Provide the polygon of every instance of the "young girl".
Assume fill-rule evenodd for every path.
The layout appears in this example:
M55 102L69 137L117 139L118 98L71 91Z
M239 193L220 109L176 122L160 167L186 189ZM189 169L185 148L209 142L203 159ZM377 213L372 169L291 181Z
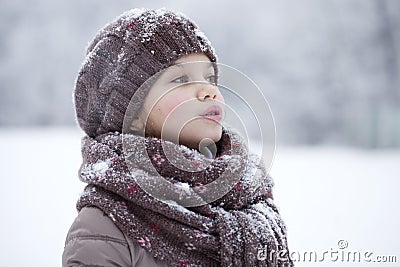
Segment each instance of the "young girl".
M83 162L79 171L79 178L87 185L77 204L78 214L68 233L62 258L62 266L292 266L288 251L285 226L272 200L272 180L267 174L262 162L250 153L239 135L223 124L224 100L217 86L218 78L217 56L209 41L193 22L183 15L163 9L155 10L135 9L124 13L98 33L87 49L87 56L77 78L74 95L78 124L86 134L82 140L82 150Z

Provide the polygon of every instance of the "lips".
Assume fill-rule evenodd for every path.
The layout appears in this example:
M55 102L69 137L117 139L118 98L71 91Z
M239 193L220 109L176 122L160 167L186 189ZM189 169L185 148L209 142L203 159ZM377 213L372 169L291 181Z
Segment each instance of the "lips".
M204 111L200 116L206 119L207 119L219 122L220 121L222 120L222 110L220 106L214 105Z

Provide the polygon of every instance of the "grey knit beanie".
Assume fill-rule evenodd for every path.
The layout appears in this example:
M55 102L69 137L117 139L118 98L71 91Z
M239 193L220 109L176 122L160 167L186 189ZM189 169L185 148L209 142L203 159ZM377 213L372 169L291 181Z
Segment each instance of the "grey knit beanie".
M196 24L184 15L163 8L155 10L141 9L133 9L124 13L100 30L88 47L86 53L86 58L77 76L74 93L74 101L78 123L88 136L94 137L107 132L116 131L122 131L125 112L133 95L142 84L155 74L171 65L182 56L192 53L203 53L210 58L211 62L216 62L217 58L214 50L206 36L201 32ZM137 111L141 108L142 103L138 103ZM144 99L145 95L140 98Z

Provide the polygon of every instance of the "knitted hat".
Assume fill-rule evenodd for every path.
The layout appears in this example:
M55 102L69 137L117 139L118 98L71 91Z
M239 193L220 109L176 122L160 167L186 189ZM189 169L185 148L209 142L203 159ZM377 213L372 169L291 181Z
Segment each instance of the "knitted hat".
M217 58L214 50L204 33L199 30L197 25L183 14L164 9L155 10L139 9L133 9L124 13L115 20L101 29L87 48L86 57L76 80L74 94L74 100L78 124L89 136L93 137L107 132L116 131L121 132L125 113L131 99L139 87L153 75L170 66L179 58L190 53L203 53L208 56L211 62L216 62ZM142 103L137 104L136 113L141 107ZM145 95L139 97L144 100Z

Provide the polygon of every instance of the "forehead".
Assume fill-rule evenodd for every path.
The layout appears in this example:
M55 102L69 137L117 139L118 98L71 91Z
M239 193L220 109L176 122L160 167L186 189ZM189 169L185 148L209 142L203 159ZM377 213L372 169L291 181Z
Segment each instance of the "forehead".
M186 56L185 56L174 62L174 64L169 67L164 71L166 72L170 72L183 70L188 71L200 72L205 70L212 69L215 67L214 65L206 55L202 54L191 54Z

